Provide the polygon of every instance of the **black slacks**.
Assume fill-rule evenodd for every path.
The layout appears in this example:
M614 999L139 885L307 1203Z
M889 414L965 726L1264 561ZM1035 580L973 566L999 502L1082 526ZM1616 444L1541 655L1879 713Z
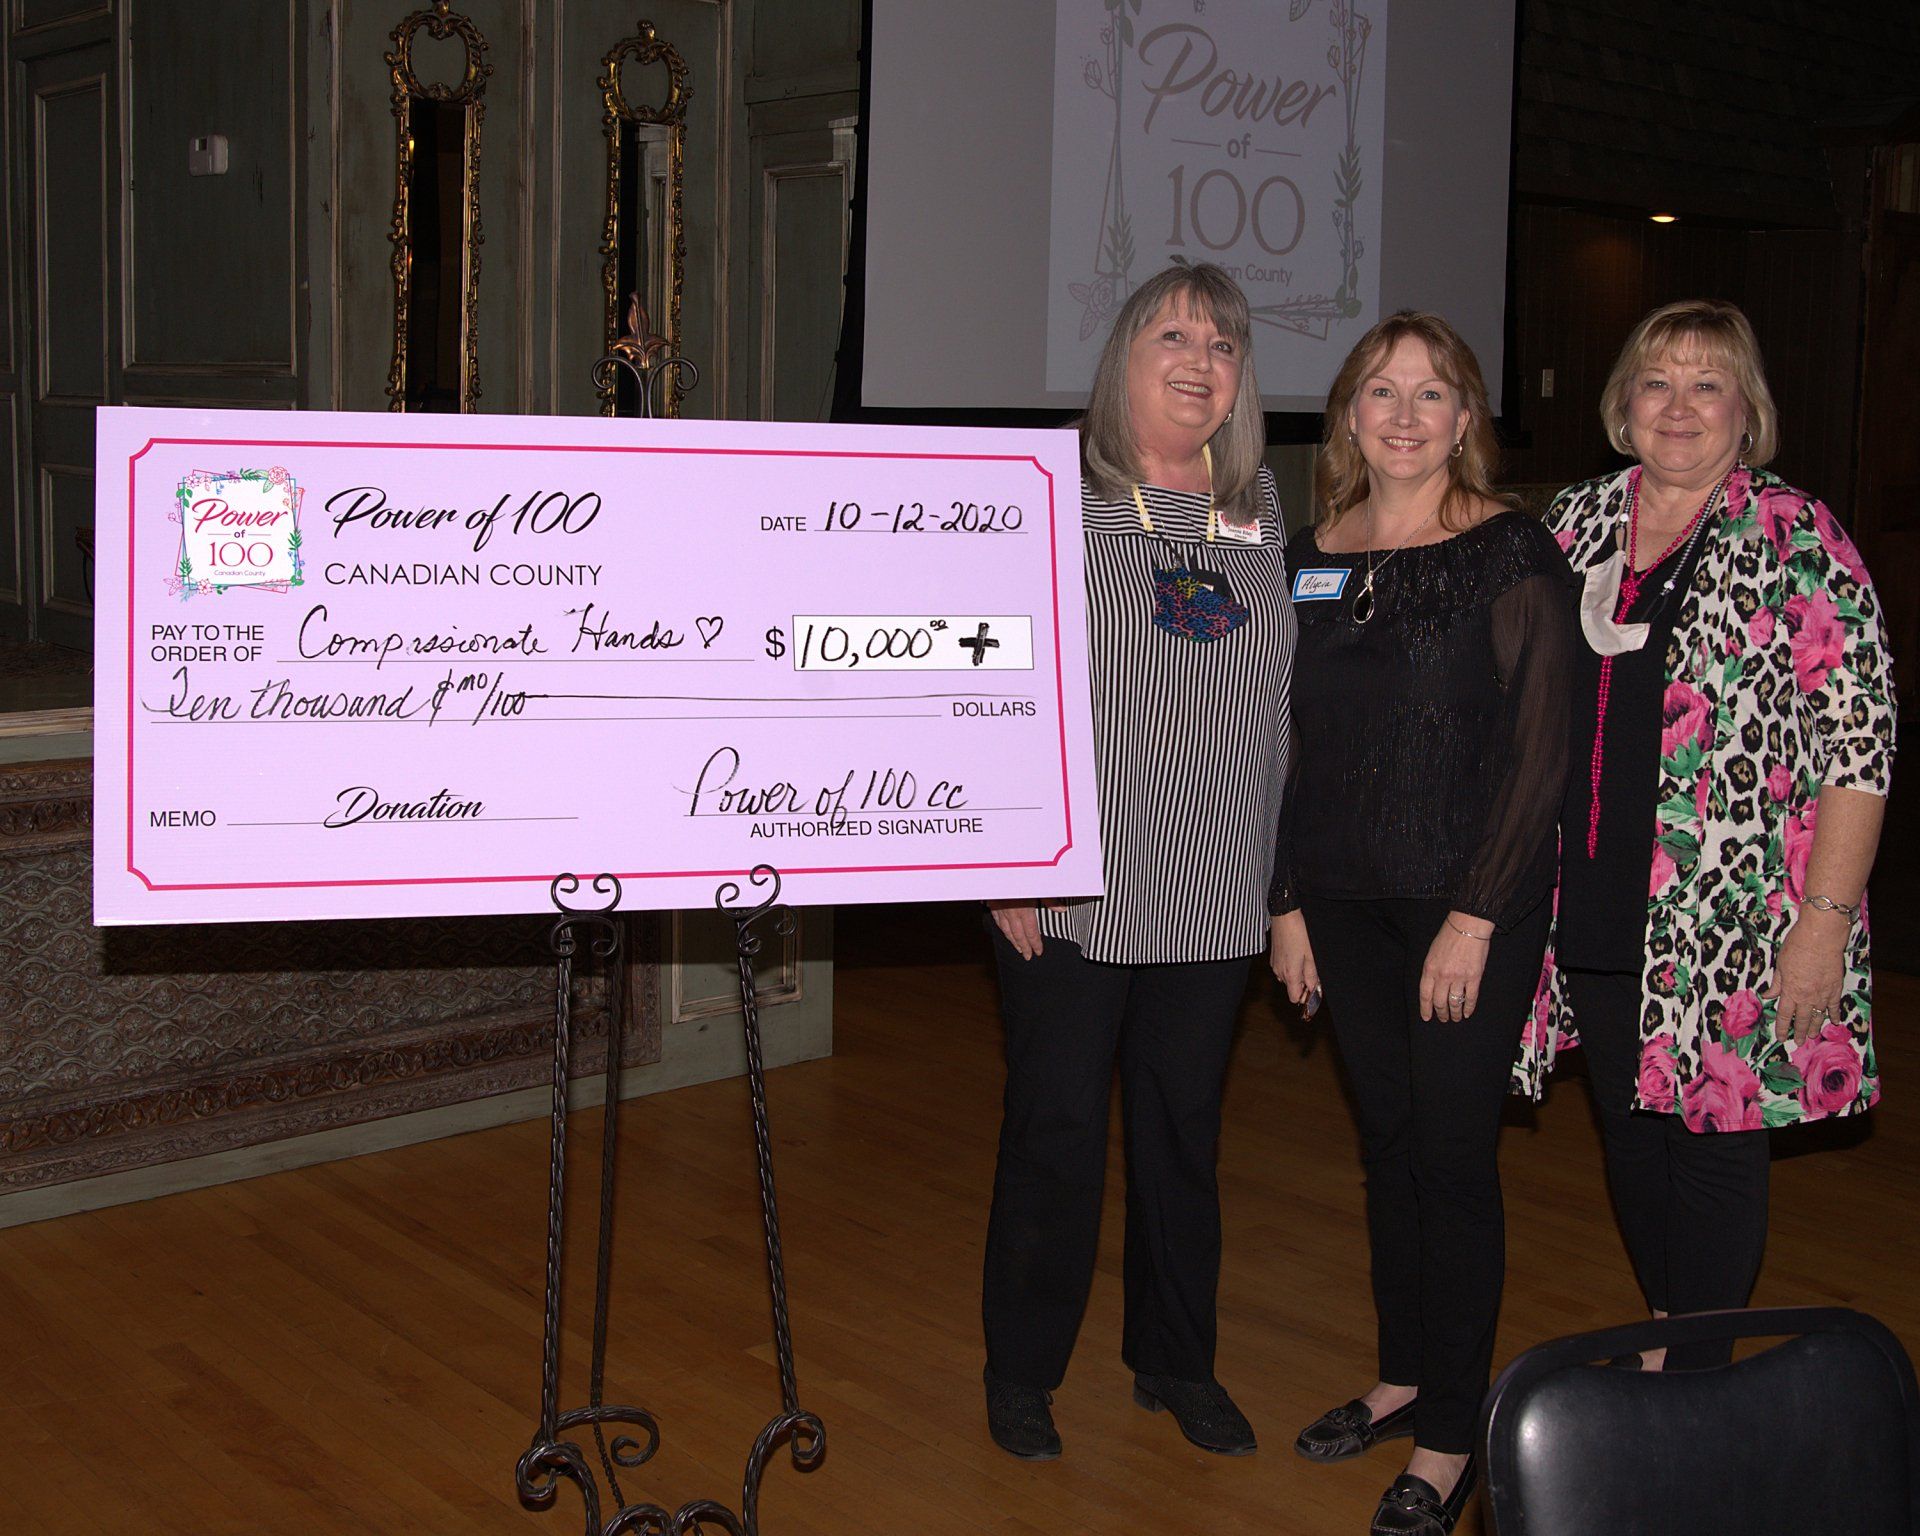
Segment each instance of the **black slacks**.
M1131 966L1090 963L1072 943L1048 937L1039 958L1024 961L997 929L993 934L1006 1039L1007 1077L983 1284L983 1313L989 1369L1006 1382L1052 1390L1064 1376L1091 1285L1101 1212L1111 1089L1116 1061L1120 1071L1127 1175L1122 1358L1137 1372L1194 1380L1212 1377L1221 1236L1216 1166L1223 1084L1237 1013L1250 970L1248 960Z
M1651 1309L1674 1314L1745 1307L1757 1275L1767 1237L1770 1176L1770 1138L1765 1130L1696 1133L1688 1130L1681 1116L1632 1110L1639 1067L1642 978L1635 974L1568 970L1562 974L1587 1063L1592 1093L1602 1130L1608 1176L1619 1223L1638 1280ZM1667 1363L1681 1369L1725 1363L1731 1356L1731 1341L1675 1349Z
M1490 942L1475 1013L1463 1022L1421 1021L1418 986L1426 955L1450 908L1447 899L1307 900L1303 912L1339 1047L1351 1082L1360 1128L1382 1381L1417 1387L1416 1445L1448 1454L1472 1449L1477 1410L1487 1387L1504 1273L1504 1217L1496 1158L1501 1109L1542 961L1550 913L1547 902Z

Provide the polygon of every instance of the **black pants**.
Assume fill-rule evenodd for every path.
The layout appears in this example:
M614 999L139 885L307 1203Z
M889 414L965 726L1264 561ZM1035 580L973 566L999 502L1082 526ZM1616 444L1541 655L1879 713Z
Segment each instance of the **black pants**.
M1090 963L1073 944L1048 937L1040 956L1028 962L995 930L1007 1059L1007 1083L985 1263L983 1310L989 1369L1004 1381L1051 1390L1063 1379L1090 1289L1101 1217L1110 1094L1116 1060L1121 1077L1127 1175L1123 1359L1137 1372L1194 1380L1212 1377L1221 1236L1216 1168L1222 1089L1239 1004L1250 972L1248 960L1131 966Z
M1419 1388L1415 1444L1445 1454L1471 1450L1477 1411L1487 1386L1504 1273L1504 1221L1496 1155L1501 1110L1542 960L1549 914L1547 903L1490 942L1475 1013L1464 1022L1421 1021L1418 986L1426 955L1450 908L1448 900L1309 900L1303 913L1360 1121L1381 1380Z
M1770 1173L1768 1133L1763 1130L1697 1133L1688 1130L1681 1116L1632 1110L1639 1067L1642 978L1637 974L1568 970L1563 977L1587 1063L1592 1093L1601 1124L1609 1182L1623 1236L1641 1287L1652 1309L1674 1314L1745 1307L1758 1272L1767 1236ZM1731 1341L1674 1350L1668 1364L1685 1369L1722 1363L1731 1357Z

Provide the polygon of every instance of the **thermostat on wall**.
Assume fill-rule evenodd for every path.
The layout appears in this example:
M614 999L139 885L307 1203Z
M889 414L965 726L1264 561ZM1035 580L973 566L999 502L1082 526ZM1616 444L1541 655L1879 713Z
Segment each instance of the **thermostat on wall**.
M224 135L217 134L189 139L189 173L194 176L225 175L229 168L229 139Z

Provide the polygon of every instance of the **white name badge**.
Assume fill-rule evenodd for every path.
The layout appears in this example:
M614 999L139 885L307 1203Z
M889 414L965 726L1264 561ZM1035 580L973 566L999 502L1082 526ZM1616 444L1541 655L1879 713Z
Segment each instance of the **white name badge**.
M1219 520L1216 525L1218 537L1234 543L1250 545L1259 545L1262 541L1261 529L1258 521L1251 524L1241 525L1230 524L1224 520Z
M1295 602L1338 599L1343 592L1352 571L1344 568L1321 568L1317 569L1303 569L1296 573L1292 589L1292 597Z

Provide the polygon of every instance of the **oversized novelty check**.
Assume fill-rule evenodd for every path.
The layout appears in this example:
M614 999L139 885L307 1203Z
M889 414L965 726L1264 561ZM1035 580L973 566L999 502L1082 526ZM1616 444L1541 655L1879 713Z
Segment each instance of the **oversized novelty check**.
M617 874L627 907L696 907L761 862L783 871L786 899L808 903L1099 893L1101 883L1087 682L1076 444L1071 433L551 418L109 409L98 413L95 918L100 924L544 911L556 873Z

